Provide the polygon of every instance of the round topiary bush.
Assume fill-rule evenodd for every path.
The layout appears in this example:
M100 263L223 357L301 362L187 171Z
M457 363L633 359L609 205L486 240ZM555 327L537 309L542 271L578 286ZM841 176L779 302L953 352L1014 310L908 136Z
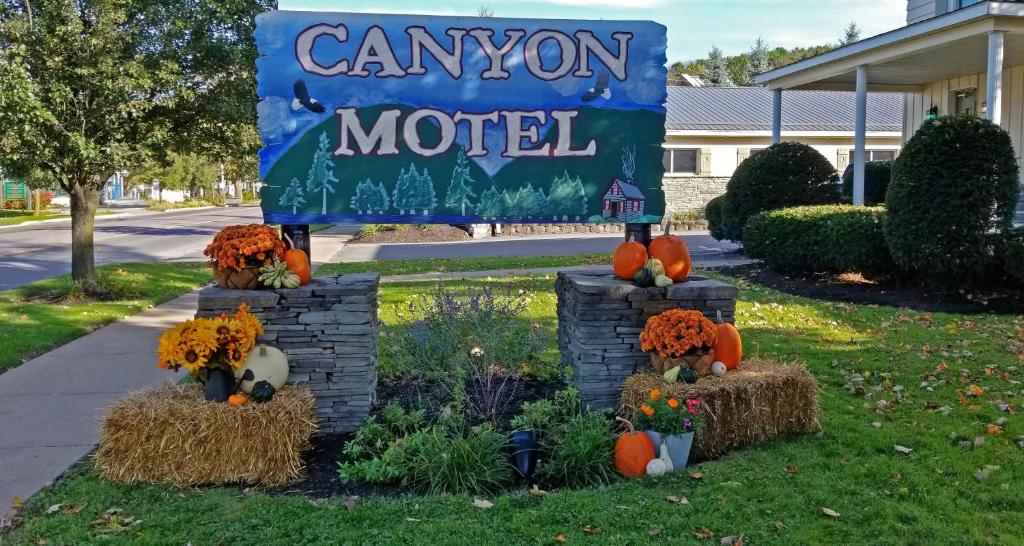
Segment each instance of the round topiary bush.
M770 268L784 272L859 273L872 277L892 273L894 266L885 243L882 225L885 212L884 207L867 207L844 205L826 205L789 208L763 212L750 218L745 226L743 243L746 253L765 262Z
M893 161L878 161L865 163L865 183L864 194L865 200L864 204L870 206L881 205L885 203L886 194L892 175ZM844 173L842 180L842 197L845 202L852 202L853 190L853 169L851 168Z
M733 240L742 240L744 227L749 217L764 211L803 205L833 204L840 202L836 182L837 174L832 164L814 148L801 143L785 142L774 145L744 161L737 169L728 183L722 214L724 237Z
M993 263L993 235L1010 231L1018 197L1018 166L1010 137L1006 131L987 120L965 116L939 118L926 122L907 143L895 164L886 200L885 237L895 263L907 272L935 283L948 285L979 280Z
M725 238L725 232L723 222L722 214L724 206L725 195L721 195L709 201L705 208L705 217L707 221L710 235L716 239L721 240Z

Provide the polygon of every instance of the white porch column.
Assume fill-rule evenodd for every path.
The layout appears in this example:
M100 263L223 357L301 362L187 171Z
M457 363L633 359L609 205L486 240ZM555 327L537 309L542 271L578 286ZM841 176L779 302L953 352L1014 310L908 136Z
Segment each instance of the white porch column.
M987 119L997 124L1001 122L1004 51L1005 31L993 31L988 34L988 57L987 80L987 110L986 115Z
M863 66L857 66L856 72L855 143L853 191L853 205L864 205L865 201L864 197L866 148L867 89L868 85L867 67Z
M772 90L773 100L772 134L772 144L777 144L781 142L782 124L782 88Z

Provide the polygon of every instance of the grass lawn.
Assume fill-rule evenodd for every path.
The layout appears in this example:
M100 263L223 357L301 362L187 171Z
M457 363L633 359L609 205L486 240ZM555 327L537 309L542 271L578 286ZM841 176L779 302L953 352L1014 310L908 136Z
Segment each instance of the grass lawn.
M62 218L69 219L70 215L55 211L45 211L37 215L30 211L18 211L4 210L0 212L0 225L14 225L32 221L48 220ZM115 211L105 211L101 210L96 212L96 216L101 216L117 214Z
M1024 544L1024 450L1016 445L1024 429L1018 414L1000 411L997 400L1017 410L1024 401L1020 369L1022 318L1013 316L929 314L893 308L825 302L791 296L742 282L738 318L748 353L806 362L821 382L823 407L822 434L771 441L662 479L619 484L597 490L555 491L541 498L522 491L493 498L493 509L477 509L468 497L362 498L350 511L341 499L317 501L298 495L275 496L232 488L181 489L154 485L118 486L100 481L86 467L78 468L23 509L24 524L5 539L12 544L158 543L163 544L314 544L553 544L560 535L570 544L719 544L723 537L743 534L748 544L915 544ZM430 284L398 283L381 287L382 316L387 322L410 296L429 289ZM550 293L534 298L529 314L553 331L555 300ZM552 291L553 276L495 281L528 290ZM846 388L854 371L864 378L862 392ZM110 522L93 523L111 508L121 509ZM466 286L479 281L451 281L448 286ZM839 518L823 514L823 507L840 513ZM1006 417L1001 429L985 428ZM124 527L125 516L142 522ZM908 447L906 455L893 446Z
M0 373L17 366L32 356L39 354L142 310L175 298L208 282L211 276L205 265L200 263L137 263L131 264L104 266L98 268L102 283L112 289L117 297L108 301L84 301L60 297L73 291L70 276L66 275L40 281L15 289L0 292L0 349Z
M380 260L374 261L324 264L317 271L317 275L335 275L373 271L378 272L383 276L429 273L525 269L590 265L607 265L610 259L608 254L594 253L568 256L534 257L505 257L414 259L408 260Z

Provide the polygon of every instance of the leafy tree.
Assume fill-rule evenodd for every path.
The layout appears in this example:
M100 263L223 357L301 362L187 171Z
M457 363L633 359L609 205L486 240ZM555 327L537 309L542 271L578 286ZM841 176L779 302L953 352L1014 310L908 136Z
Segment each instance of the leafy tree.
M765 41L759 36L748 54L747 65L747 81L752 82L754 77L758 74L772 70L772 65L770 59L770 51Z
M449 207L461 207L461 215L466 217L466 211L467 205L471 205L470 199L477 197L472 191L470 186L474 181L471 175L469 163L465 155L464 150L460 149L457 157L456 164L453 171L451 183L448 190L445 204Z
M860 41L862 32L856 22L850 22L844 31L844 35L840 40L840 45L843 46L849 45L854 43Z
M480 197L480 201L477 210L477 214L482 217L491 219L500 217L504 215L506 211L507 195L500 192L493 186L483 192Z
M424 215L429 214L430 210L435 208L438 204L432 178L426 168L421 175L417 173L414 166L411 171L412 207L413 210L422 210Z
M321 214L327 215L327 193L336 193L333 185L339 181L334 174L334 166L330 149L330 142L325 130L320 134L318 148L314 155L310 169L307 175L306 188L308 192L322 192L322 209Z
M297 214L298 208L304 206L306 202L301 182L297 178L293 177L289 186L279 200L279 205L285 207L292 206L292 214Z
M351 200L351 207L361 214L365 211L370 215L375 211L381 213L389 207L389 198L386 190L383 185L375 183L368 178L357 185L355 194Z
M93 237L94 220L102 186L133 156L164 147L189 126L216 127L215 138L182 135L180 150L199 149L227 139L222 127L237 120L252 123L254 100L220 100L228 94L254 96L252 30L254 16L277 3L264 0L220 0L213 2L163 0L0 0L0 147L0 155L14 174L48 173L71 197L72 221L72 277L88 292L96 289Z
M207 158L194 154L173 154L171 163L165 171L161 186L170 189L187 191L190 197L194 199L201 195L204 191L212 190L218 175L218 166Z
M728 63L721 50L717 46L713 46L709 53L707 64L707 70L705 78L710 85L719 86L729 86L733 85L733 80L729 68Z
M552 184L548 198L548 212L557 220L560 214L563 220L569 220L572 215L577 221L587 213L587 197L581 180L578 176L573 179L566 170L561 177L556 177Z

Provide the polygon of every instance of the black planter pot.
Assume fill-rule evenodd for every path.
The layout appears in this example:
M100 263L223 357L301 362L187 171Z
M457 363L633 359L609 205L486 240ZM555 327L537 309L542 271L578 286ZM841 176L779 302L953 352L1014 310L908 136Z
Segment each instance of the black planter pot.
M537 440L537 434L533 431L517 431L512 434L510 441L510 446L512 454L512 460L513 466L521 478L528 479L532 476L537 466L539 455L539 446Z
M235 389L235 381L233 376L226 371L220 368L207 369L207 377L205 383L205 398L207 401L220 402L226 402Z

